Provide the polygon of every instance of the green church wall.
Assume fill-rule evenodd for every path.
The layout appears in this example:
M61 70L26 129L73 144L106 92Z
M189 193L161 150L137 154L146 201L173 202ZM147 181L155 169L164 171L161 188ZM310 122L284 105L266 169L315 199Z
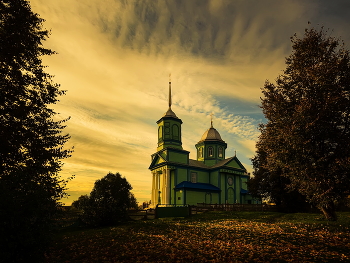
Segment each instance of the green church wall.
M186 204L193 205L197 205L197 203L205 203L205 198L206 192L201 192L186 190Z
M225 165L230 167L242 169L242 167L238 164L236 160L231 160L230 162Z
M172 162L187 164L188 162L188 154L186 153L182 153L170 151L167 153L169 154L169 158L168 160Z
M241 189L240 187L241 185L240 176L235 175L237 176L234 177L234 181L235 195L235 203L241 203L241 192L240 194Z
M221 194L221 203L226 203L227 197L226 184L227 186L226 179L226 174L220 173L220 178L219 182L220 184L219 188L222 189Z
M211 193L212 197L212 202L210 203L215 204L219 204L220 203L219 198L219 193Z
M185 196L185 192L183 190L177 191L174 190L174 194L176 197L175 204L178 205L184 205Z
M205 159L204 163L208 166L212 166L216 164L217 162L217 160L213 159Z
M248 178L245 177L241 177L241 188L245 190L247 190L247 184Z
M219 183L219 171L214 171L210 173L210 181L209 183L215 186L220 188Z
M179 168L177 170L177 184L178 184L184 181L188 181L187 178L187 169Z
M209 181L208 172L199 171L193 170L191 170L191 174L193 172L197 174L197 182L200 183L210 183Z

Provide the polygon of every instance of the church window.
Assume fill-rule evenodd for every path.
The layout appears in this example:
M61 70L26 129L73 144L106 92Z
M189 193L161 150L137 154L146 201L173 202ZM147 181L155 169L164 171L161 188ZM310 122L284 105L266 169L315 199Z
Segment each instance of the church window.
M173 139L178 140L179 138L179 129L177 125L175 123L172 127L173 133Z
M208 150L208 155L209 157L213 157L214 156L213 151L213 147L209 147Z
M220 147L218 149L218 157L221 158L223 157L223 149L224 148Z
M164 138L166 139L170 139L170 130L169 126L170 128L170 123L168 122L163 123L165 124L164 133Z
M159 141L162 140L163 136L163 126L160 126L158 130L158 139Z
M197 183L197 173L195 172L191 172L191 182L193 183Z
M198 150L198 154L199 158L203 158L203 149L201 146Z
M228 179L228 183L231 187L233 184L233 179L234 178L230 177Z

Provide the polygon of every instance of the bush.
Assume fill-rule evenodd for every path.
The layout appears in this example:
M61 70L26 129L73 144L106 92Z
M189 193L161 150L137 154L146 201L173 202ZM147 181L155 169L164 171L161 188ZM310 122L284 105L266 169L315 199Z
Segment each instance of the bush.
M132 188L128 181L118 173L114 174L109 172L106 176L101 179L96 181L94 187L89 195L83 195L77 200L72 203L72 206L83 211L81 219L86 225L93 226L102 226L113 225L128 220L128 215L127 210L131 208L137 208L137 203L135 197L130 191Z

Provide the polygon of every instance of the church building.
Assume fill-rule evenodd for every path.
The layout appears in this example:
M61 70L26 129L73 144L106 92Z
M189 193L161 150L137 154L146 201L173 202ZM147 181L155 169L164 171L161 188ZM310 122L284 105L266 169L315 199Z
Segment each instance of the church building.
M236 156L230 157L226 157L227 144L221 137L219 133L213 126L212 120L211 125L204 133L195 146L197 151L197 158L194 160L189 158L189 151L182 149L182 135L181 130L182 120L171 110L171 83L169 80L169 107L165 114L157 121L158 127L158 145L156 153L152 154L152 160L149 168L152 174L152 189L151 206L154 207L158 204L177 205L197 205L197 203L216 204L231 204L235 203L246 204L252 203L252 196L248 193L246 183L249 178L249 174L245 168Z

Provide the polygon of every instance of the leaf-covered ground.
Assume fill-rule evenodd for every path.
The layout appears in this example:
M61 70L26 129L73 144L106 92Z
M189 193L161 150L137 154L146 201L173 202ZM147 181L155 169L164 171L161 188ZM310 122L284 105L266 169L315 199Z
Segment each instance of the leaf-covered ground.
M350 213L339 213L339 220L335 222L329 222L324 220L321 215L313 214L289 214L262 212L211 212L184 219L162 219L130 222L120 226L95 229L73 229L62 232L57 238L56 243L47 254L47 262L350 262Z

